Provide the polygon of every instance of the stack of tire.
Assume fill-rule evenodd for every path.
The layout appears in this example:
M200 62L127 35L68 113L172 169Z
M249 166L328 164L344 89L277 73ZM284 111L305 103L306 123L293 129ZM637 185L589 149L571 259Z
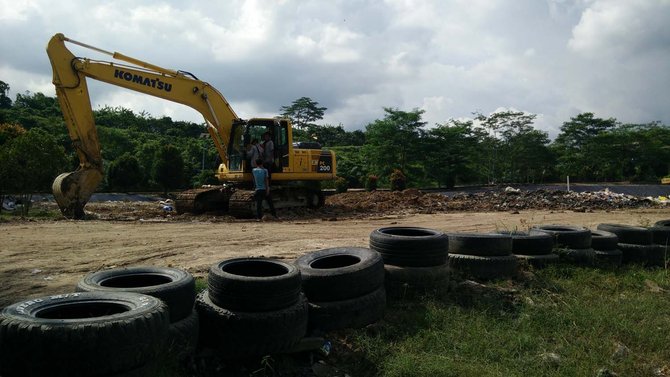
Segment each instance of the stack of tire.
M22 301L6 307L0 313L0 375L5 377L46 376L54 377L67 376L91 377L96 376L138 376L153 375L153 369L164 351L170 320L168 308L160 299L138 293L114 291L110 292L82 292L54 295Z
M653 233L649 228L620 224L599 224L597 228L600 230L607 231L616 234L618 238L617 248L622 251L622 263L627 264L642 264L649 267L665 267L665 246L654 244Z
M358 328L378 321L383 317L386 305L386 294L384 286L384 266L380 254L367 248L349 247L340 247L320 250L303 255L296 260L296 264L300 271L303 291L307 298L309 310L308 331L312 333L318 333L347 328Z
M670 257L670 220L660 220L655 223L653 227L649 228L653 236L653 240L654 244L660 245L664 248L664 252L666 263Z
M517 258L512 254L513 246L512 236L496 233L448 233L450 249L449 258L449 266L453 272L458 272L466 277L472 277L485 280L508 278L516 274L518 267Z
M211 266L208 276L208 289L200 293L196 299L196 308L200 316L200 345L213 349L222 359L231 359L255 357L287 350L299 342L307 333L308 315L307 301L301 291L301 281L300 272L294 264L268 258L237 258L222 261Z
M595 264L596 253L591 247L591 231L583 227L567 225L540 225L532 228L530 233L541 232L548 234L552 237L554 244L553 252L558 255L560 261L577 265L585 265L589 266Z
M155 297L163 301L167 305L170 319L166 350L169 355L182 359L192 356L197 348L199 323L198 314L194 309L195 295L195 280L191 274L181 269L162 267L141 266L137 267L120 268L94 272L87 275L79 281L76 288L77 292L128 292L139 293Z
M531 232L512 231L508 232L499 232L500 234L512 236L512 252L519 262L528 264L536 268L543 268L550 264L558 262L559 258L557 254L553 254L553 239L549 234L542 232Z
M416 295L431 293L437 289L447 286L449 271L447 260L449 252L449 238L443 232L433 229L418 227L384 227L372 231L369 238L369 245L371 249L378 252L383 259L385 274L385 285L388 298L406 298Z
M622 251L618 249L618 238L616 234L601 230L591 230L591 245L595 252L595 264L601 267L616 267L621 265L622 261Z

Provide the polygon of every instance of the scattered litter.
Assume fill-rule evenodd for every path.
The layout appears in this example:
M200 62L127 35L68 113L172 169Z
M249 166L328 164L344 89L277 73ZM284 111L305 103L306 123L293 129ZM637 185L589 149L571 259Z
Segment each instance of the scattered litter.
M40 269L33 269L31 272L31 274L37 274L42 272L42 270Z
M53 280L53 277L52 276L49 276L42 278L47 281L49 281Z

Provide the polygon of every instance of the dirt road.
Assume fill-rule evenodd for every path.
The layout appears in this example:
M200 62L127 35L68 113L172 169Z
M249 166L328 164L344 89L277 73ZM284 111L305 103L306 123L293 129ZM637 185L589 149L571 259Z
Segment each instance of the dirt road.
M342 246L367 246L370 231L383 226L419 226L437 229L448 232L465 231L521 230L537 224L572 224L595 228L597 224L605 222L638 225L651 225L657 220L670 218L670 209L637 209L622 211L583 213L567 211L522 211L516 215L506 212L397 215L333 221L309 219L259 223L247 221L219 222L189 222L133 221L60 221L4 223L0 225L0 307L25 298L72 291L77 281L88 272L114 267L138 265L172 266L184 268L199 276L205 276L209 266L217 261L234 257L262 256L286 259L293 259L307 252L323 248Z

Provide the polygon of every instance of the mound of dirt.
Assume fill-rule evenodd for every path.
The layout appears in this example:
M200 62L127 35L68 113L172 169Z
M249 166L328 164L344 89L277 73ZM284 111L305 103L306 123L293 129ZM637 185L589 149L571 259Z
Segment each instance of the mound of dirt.
M338 194L328 197L326 204L335 208L342 212L377 213L417 213L460 212L474 211L478 212L497 211L514 211L531 209L587 211L661 207L665 206L650 199L603 191L582 193L563 191L547 191L543 190L529 191L511 190L507 191L466 194L462 194L451 197L438 193L424 193L415 189L409 189L399 192L380 191L366 192L354 192Z

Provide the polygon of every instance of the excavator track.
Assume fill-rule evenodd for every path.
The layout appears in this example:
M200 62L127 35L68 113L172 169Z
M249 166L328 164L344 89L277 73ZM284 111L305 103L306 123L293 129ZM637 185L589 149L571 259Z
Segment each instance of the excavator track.
M175 201L175 205L177 213L190 213L197 214L207 212L218 212L227 211L229 199L232 193L230 188L225 186L218 186L207 188L193 189L181 192Z
M229 197L228 208L228 214L237 218L251 218L255 216L255 209L256 211L254 196L255 192L251 190L237 190Z

